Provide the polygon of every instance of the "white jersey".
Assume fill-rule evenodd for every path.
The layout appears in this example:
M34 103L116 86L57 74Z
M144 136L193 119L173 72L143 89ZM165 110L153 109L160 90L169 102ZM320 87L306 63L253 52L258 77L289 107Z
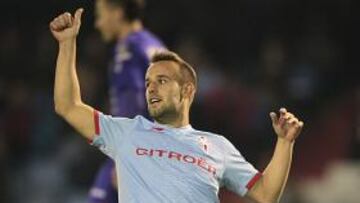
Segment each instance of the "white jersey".
M119 198L120 203L200 203L219 203L218 194L221 185L242 196L248 191L261 176L259 172L250 164L243 157L235 147L225 137L214 134L193 129L190 125L180 128L175 128L151 122L140 115L133 119L108 116L95 111L94 116L97 137L91 143L115 161L118 180Z

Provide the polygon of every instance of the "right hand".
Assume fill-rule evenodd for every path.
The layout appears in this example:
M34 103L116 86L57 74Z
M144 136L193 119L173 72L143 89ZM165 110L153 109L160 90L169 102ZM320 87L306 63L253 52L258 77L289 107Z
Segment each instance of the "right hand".
M81 8L77 9L73 17L69 12L66 12L60 15L51 21L49 27L50 25L50 30L53 35L58 42L63 42L68 40L75 39L79 32L80 27L81 23L81 16L84 10L84 9Z

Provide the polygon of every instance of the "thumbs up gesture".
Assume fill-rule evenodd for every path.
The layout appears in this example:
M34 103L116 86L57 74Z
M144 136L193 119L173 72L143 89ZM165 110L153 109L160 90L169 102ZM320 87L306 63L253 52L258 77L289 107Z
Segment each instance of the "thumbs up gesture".
M80 27L81 23L81 16L84 10L84 9L80 8L79 9L78 8L73 16L68 12L66 12L53 19L50 23L50 30L54 37L59 43L65 41L73 39L75 39L79 32Z

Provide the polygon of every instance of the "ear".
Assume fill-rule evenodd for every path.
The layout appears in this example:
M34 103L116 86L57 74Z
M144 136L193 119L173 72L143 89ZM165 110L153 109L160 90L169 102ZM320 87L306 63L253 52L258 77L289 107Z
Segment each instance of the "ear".
M182 88L182 95L185 97L191 98L192 96L195 92L195 88L193 84L189 82L187 83L185 83Z

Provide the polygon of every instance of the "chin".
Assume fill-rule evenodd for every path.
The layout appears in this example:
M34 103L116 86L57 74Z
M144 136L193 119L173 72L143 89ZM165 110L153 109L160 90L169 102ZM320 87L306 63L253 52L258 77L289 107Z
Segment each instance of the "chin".
M109 36L103 35L102 39L104 39L102 40L108 43L113 41L114 39L113 38Z
M113 41L114 39L115 38L110 35L103 32L101 32L101 37L103 41L108 43L109 42Z
M163 108L159 108L159 107L157 108L148 108L149 115L153 118L155 119L156 118L162 117L164 113L165 112Z
M160 116L161 114L161 112L154 110L149 110L149 114L152 118L156 118Z
M154 119L155 120L166 120L170 118L173 118L179 115L179 112L176 111L175 107L164 107L163 105L161 109L160 107L158 108L148 109L150 117Z

